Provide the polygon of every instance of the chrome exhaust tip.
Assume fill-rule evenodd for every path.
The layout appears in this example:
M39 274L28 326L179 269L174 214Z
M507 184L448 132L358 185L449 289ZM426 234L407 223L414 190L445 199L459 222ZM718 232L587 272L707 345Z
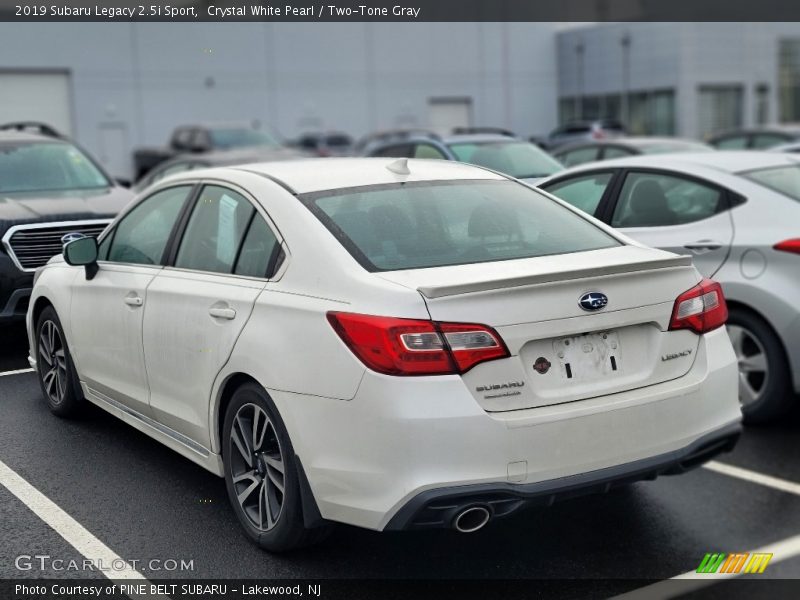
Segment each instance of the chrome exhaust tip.
M489 509L483 506L473 506L458 513L454 519L453 525L456 530L462 533L469 533L476 532L487 524L492 516Z

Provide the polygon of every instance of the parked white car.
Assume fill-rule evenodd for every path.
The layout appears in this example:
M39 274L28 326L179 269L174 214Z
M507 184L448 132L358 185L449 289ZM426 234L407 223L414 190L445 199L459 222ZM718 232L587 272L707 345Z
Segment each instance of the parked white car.
M378 530L453 527L466 533L526 506L691 468L734 445L740 430L736 358L723 326L728 311L718 283L703 279L687 258L642 246L553 197L488 170L448 161L376 159L323 159L191 171L165 179L146 191L111 224L98 243L89 237L66 243L64 254L38 272L27 318L32 364L53 413L71 415L85 398L225 479L233 508L249 538L267 550L278 551L311 542L336 521Z
M721 283L730 311L727 327L738 359L740 375L739 394L746 422L761 423L782 417L797 404L800 385L800 260L800 161L796 155L773 152L741 151L710 152L631 157L577 166L536 185L613 226L642 243L676 253L690 255L700 273Z

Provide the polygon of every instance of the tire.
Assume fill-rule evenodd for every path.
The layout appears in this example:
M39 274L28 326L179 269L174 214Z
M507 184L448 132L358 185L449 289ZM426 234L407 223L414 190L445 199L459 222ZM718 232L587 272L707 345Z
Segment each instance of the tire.
M58 315L52 306L48 306L42 311L36 326L36 345L37 377L43 394L52 413L60 417L66 418L75 416L81 412L84 401L78 378Z
M226 486L232 507L248 538L263 549L272 552L282 552L316 543L326 536L330 529L327 525L307 529L304 524L299 476L294 451L286 429L272 401L261 387L253 383L245 383L235 391L225 412L222 443ZM254 435L253 420L257 421Z
M760 317L749 310L736 307L730 309L727 327L739 364L739 393L745 423L749 425L762 424L772 421L787 413L792 405L793 396L788 363L782 343L769 324Z

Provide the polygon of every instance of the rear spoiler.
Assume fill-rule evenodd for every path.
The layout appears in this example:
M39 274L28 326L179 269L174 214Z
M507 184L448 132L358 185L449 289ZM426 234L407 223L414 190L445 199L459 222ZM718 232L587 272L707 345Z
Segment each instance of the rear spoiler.
M465 283L420 286L416 290L427 298L431 299L448 296L501 289L556 282L576 280L585 278L637 272L651 270L691 266L693 258L689 255L677 255L671 257L654 259L601 267L578 268L564 271L515 276L491 280L478 281Z

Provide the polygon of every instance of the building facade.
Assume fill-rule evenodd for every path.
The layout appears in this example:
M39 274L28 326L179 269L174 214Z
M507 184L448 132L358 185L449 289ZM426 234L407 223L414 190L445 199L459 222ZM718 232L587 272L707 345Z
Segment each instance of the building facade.
M75 23L0 23L0 123L15 120L43 120L72 135L97 156L114 176L131 175L131 151L138 146L164 144L174 126L195 122L255 122L287 139L306 131L341 130L357 136L373 130L401 127L427 127L444 132L458 125L501 126L525 136L546 134L558 124L577 119L620 118L633 133L700 137L719 130L767 123L800 121L800 25L793 23L604 23L600 24L498 23Z
M616 23L591 25L560 32L557 37L559 119L562 123L574 119L617 118L628 124L629 129L635 134L659 134L701 137L724 129L800 121L800 23Z
M110 23L0 23L0 122L15 120L43 120L72 135L95 154L113 175L131 175L131 150L138 146L164 144L174 126L194 122L254 122L288 139L306 131L336 129L356 136L378 129L402 127L429 127L443 131L457 125L485 125L505 127L524 135L546 132L557 123L555 24L509 23Z

